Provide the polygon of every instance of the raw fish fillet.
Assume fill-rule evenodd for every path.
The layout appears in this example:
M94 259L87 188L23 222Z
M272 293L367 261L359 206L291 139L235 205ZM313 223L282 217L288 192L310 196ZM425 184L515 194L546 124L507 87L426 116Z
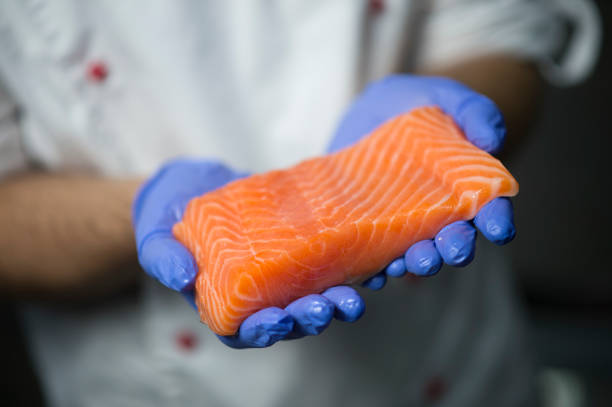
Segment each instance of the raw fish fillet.
M182 219L173 229L174 236L194 254L199 270L195 283L196 301L201 319L216 333L222 335L234 334L244 319L258 310L272 306L284 307L297 298L322 291L331 286L358 283L378 272L417 241L432 238L444 226L455 221L472 219L483 205L498 196L512 196L518 193L518 183L498 160L469 143L450 117L435 106L417 109L392 119L352 146L333 154L304 161L289 169L269 172L235 181L190 201Z

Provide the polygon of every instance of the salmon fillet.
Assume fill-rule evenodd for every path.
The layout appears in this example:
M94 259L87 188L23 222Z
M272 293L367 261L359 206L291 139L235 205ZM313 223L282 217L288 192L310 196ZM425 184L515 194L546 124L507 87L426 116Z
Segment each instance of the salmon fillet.
M322 291L335 285L358 283L372 276L418 241L433 238L442 227L455 221L472 219L483 205L498 196L512 196L518 193L518 183L498 160L468 142L453 120L436 107L424 107L392 119L352 146L333 154L304 161L288 169L268 172L236 181L189 201L182 220L173 227L174 236L194 254L199 270L195 283L196 303L202 320L216 333L222 335L234 334L244 319L258 310L272 306L284 307L297 298Z

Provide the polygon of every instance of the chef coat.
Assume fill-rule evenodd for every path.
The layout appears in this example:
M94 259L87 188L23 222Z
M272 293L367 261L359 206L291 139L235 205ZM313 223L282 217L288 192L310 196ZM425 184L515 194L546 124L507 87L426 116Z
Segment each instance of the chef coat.
M395 71L441 67L481 55L505 53L535 61L551 81L568 84L582 79L593 66L599 39L598 16L589 0L482 0L292 1L286 0L203 2L194 0L148 1L6 0L0 3L0 160L1 175L36 166L50 171L65 170L116 176L148 175L171 157L187 155L217 158L240 170L259 171L283 167L323 152L343 111L365 83ZM142 292L84 309L24 306L23 319L35 365L50 406L166 406L437 405L441 406L518 405L529 400L530 368L522 342L521 325L508 276L510 266L501 249L483 242L474 263L465 270L444 269L436 278L405 278L394 281L381 293L365 293L368 310L357 324L334 323L322 336L282 342L270 348L238 351L223 346L181 297L143 274ZM575 27L569 40L563 36L565 23Z

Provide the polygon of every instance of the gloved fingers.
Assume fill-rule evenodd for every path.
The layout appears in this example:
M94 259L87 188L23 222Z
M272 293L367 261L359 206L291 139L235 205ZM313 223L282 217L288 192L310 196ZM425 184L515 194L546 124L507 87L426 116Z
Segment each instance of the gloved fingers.
M415 76L401 75L391 75L368 85L347 111L334 134L332 141L327 150L329 152L334 152L355 142L373 131L383 123L396 116L411 110L416 106L432 105L431 99L423 87L414 88L417 84Z
M434 100L444 111L451 115L464 132L469 141L481 149L490 153L499 152L503 146L506 134L506 129L503 117L497 106L488 98L452 80L441 78L431 78L437 82Z
M486 97L455 81L445 78L402 75L392 75L369 85L350 108L337 129L328 150L334 152L353 143L372 131L389 119L418 107L438 105L455 120L464 131L468 140L478 147L490 153L498 152L503 146L506 132L503 117L494 103Z
M483 206L474 219L474 223L480 232L490 241L496 244L501 245L508 243L515 237L516 233L514 222L513 207L510 199L503 197L495 199Z
M294 326L291 338L320 334L330 323L334 315L335 307L333 303L327 298L321 295L313 294L298 299L288 305L285 309L293 318L294 322Z
M193 289L186 291L181 293L185 299L192 308L197 311L197 306L195 302L195 293Z
M173 238L170 232L160 232L149 236L145 239L138 251L139 255L139 261L143 269L150 275L158 280L167 287L177 291L189 291L193 286L194 280L197 273L197 266L193 257L185 247Z
M334 317L339 320L347 322L353 322L359 319L365 311L365 303L362 297L358 294L356 290L348 286L336 286L328 289L321 294L324 297L331 301L331 303L335 306Z
M167 163L141 187L132 206L133 222L137 241L139 245L150 233L161 230L170 230L175 223L181 219L187 203L193 198L243 176L248 175L244 173L237 173L230 169L220 162L208 160L177 159Z
M183 182L186 163L173 161L161 168L148 180L141 187L132 205L133 223L138 244L153 232L161 230L171 230L172 226L181 218L185 206L190 198L197 195L198 186Z
M436 236L434 241L435 247L446 264L459 267L464 266L470 263L474 257L475 251L476 230L469 222L463 221L458 221L444 227Z
M226 345L236 349L249 348L261 348L270 346L279 341L285 338L291 333L294 326L294 318L286 311L277 307L269 307L253 314L243 321L237 333L232 336L218 336L219 339Z
M395 277L400 277L406 274L406 266L403 257L400 257L391 262L384 270L384 271L388 276Z
M408 272L418 276L430 276L436 274L440 269L443 263L441 255L436 248L433 240L424 240L416 243L407 250L404 257L405 266Z
M363 286L375 291L378 290L382 289L386 283L387 279L387 277L385 271L382 271L377 274L363 282L362 285Z

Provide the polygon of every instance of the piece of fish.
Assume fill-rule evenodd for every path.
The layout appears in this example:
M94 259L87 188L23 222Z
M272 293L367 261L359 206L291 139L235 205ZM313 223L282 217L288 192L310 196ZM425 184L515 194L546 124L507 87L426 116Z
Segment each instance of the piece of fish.
M333 154L308 160L286 170L274 171L238 180L190 201L181 220L173 229L174 236L193 253L199 269L195 284L196 300L201 319L216 333L222 335L234 334L244 319L256 311L271 306L284 307L297 298L322 291L331 286L361 282L376 273L418 241L431 238L444 226L458 220L472 219L483 205L498 196L513 196L519 191L517 182L498 160L469 143L450 117L436 107L424 107L394 118L352 146Z

